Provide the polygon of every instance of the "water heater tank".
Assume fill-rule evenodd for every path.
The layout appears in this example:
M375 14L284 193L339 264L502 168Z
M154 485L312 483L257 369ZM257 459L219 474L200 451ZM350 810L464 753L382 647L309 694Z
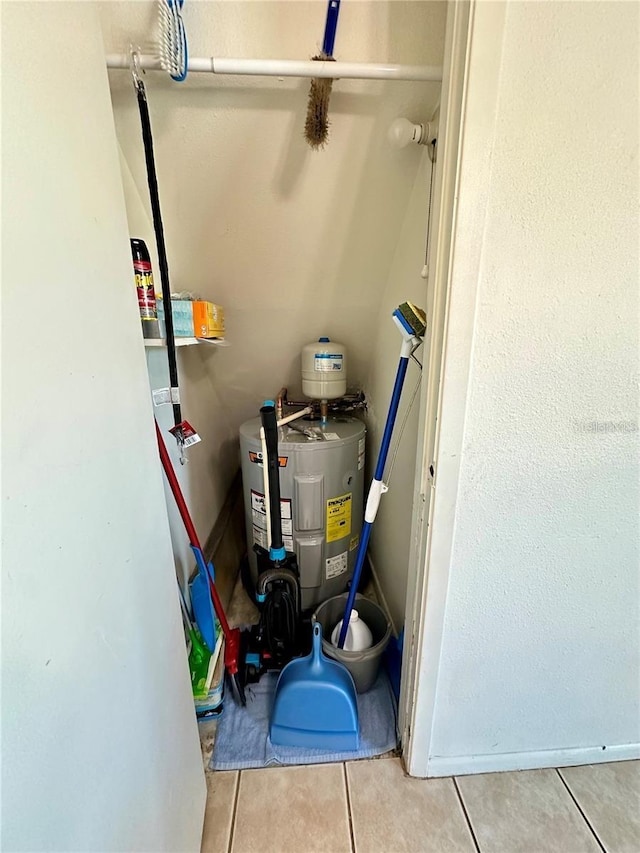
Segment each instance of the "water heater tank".
M283 537L286 550L296 552L299 567L303 609L314 607L328 598L344 592L353 572L363 516L365 445L365 427L359 420L349 417L329 417L325 425L300 419L295 424L312 431L316 438L311 438L287 425L279 428L278 441ZM246 528L250 569L254 584L257 578L257 561L253 545L267 546L261 444L259 435L260 418L245 422L240 429L241 457Z
M347 383L347 361L346 346L333 342L327 337L322 337L316 342L310 343L303 348L301 358L303 394L313 399L334 399L345 395Z

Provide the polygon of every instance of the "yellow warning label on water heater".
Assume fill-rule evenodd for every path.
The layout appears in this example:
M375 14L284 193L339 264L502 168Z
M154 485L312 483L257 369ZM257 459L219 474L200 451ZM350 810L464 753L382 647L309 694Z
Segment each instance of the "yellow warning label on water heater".
M352 492L344 495L328 499L327 504L326 535L326 539L327 543L339 540L350 535L351 531L352 497Z

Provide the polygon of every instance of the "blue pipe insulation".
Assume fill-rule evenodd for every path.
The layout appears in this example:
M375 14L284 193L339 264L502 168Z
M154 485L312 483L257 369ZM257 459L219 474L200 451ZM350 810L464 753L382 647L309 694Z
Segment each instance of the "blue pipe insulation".
M340 6L340 0L329 0L325 28L322 51L326 56L333 56L336 33Z
M409 356L401 356L399 361L392 395L374 475L374 481L382 481L396 419L409 360ZM375 517L367 522L366 513L360 537L354 570L337 647L343 649L348 630L350 616L353 608L371 533L371 528Z

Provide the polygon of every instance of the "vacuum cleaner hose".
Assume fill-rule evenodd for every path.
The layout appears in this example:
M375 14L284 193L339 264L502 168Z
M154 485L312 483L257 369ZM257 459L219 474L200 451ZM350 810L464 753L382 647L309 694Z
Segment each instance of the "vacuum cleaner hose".
M271 527L271 549L277 551L284 549L281 519L278 445L278 431L275 405L264 405L260 410L262 425L264 429L267 452L267 460L263 460L263 464L267 464L270 497L269 508Z
M300 600L297 576L290 570L274 568L266 571L259 577L257 591L266 595L261 617L262 632L266 646L276 666L282 666L298 653L298 626L300 615L299 608Z

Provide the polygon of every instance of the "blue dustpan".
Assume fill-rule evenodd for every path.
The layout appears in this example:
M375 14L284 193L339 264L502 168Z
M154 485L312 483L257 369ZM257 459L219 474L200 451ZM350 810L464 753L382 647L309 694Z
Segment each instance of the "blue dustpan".
M189 585L194 616L201 635L209 651L213 653L215 649L217 639L216 624L216 616L211 597L209 585L209 574L214 581L212 564L207 565L199 548L192 546L197 562L198 572Z
M356 689L351 675L344 665L326 657L322 652L322 626L316 621L313 626L313 643L311 655L288 662L278 679L270 724L270 743L277 745L305 747L334 751L356 751L359 747L359 728Z

